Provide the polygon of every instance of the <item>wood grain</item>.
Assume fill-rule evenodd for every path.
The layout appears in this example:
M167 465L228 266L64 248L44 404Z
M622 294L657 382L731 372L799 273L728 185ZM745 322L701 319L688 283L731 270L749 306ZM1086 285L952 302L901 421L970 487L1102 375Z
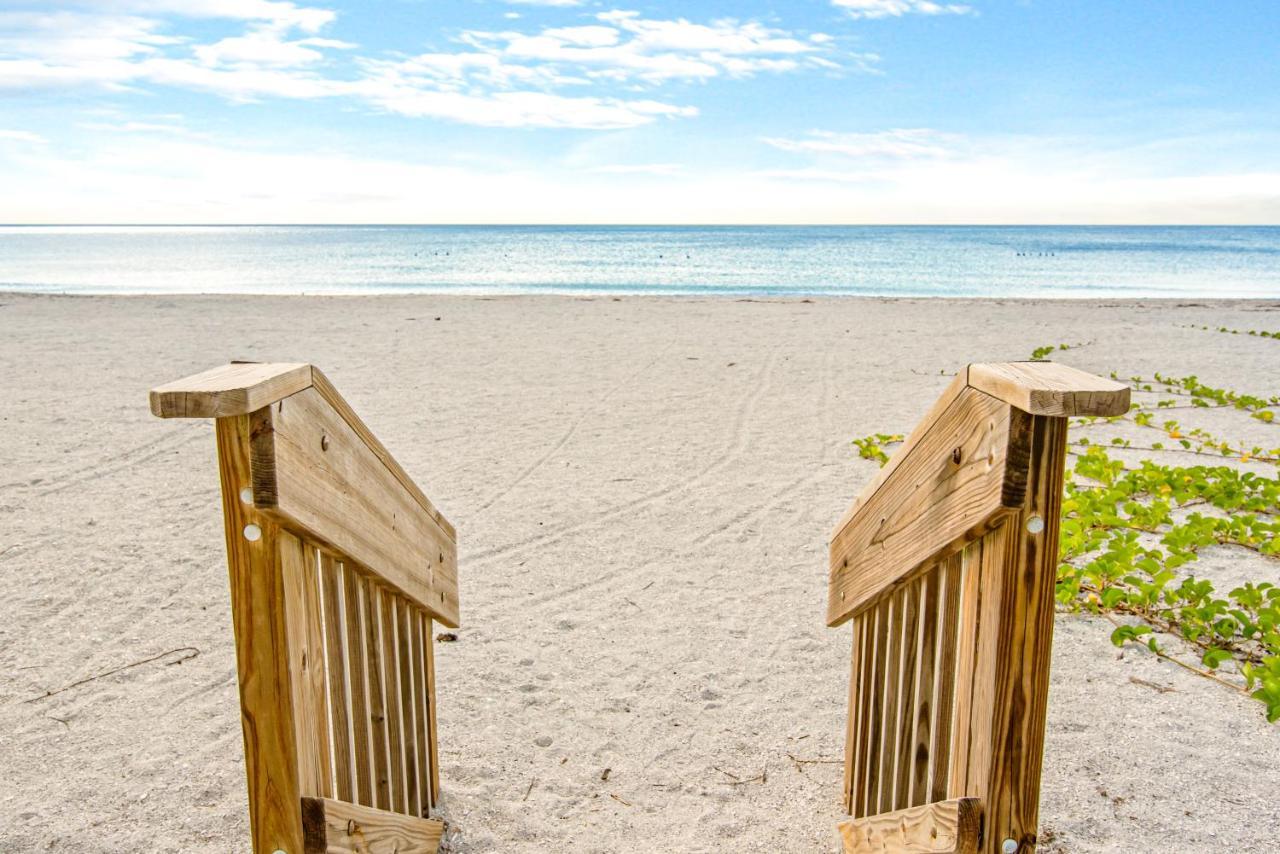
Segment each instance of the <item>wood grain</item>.
M993 396L1028 414L1057 417L1121 415L1129 410L1131 390L1127 384L1099 377L1069 366L1050 362L972 363L967 370L967 385Z
M1008 437L1009 405L984 393L967 388L962 390L890 475L831 542L828 625L836 627L882 594L910 581L912 572L985 529L1001 511Z
M238 416L218 419L216 431L231 597L252 842L254 852L298 851L302 844L302 830L299 809L298 756L288 653L288 630L276 524L241 501L240 493L250 480L249 418ZM246 538L244 529L252 523L262 532L256 542Z
M976 601L962 604L960 632L976 635L973 664L957 675L957 712L950 794L983 798L986 812L986 837L982 851L997 852L1003 839L1012 839L1025 850L1036 842L1041 771L1049 681L1062 476L1066 456L1066 419L1038 416L1028 419L1024 429L1030 430L1030 484L1023 508L983 541ZM1037 516L1044 525L1036 534L1027 530L1027 521Z
M369 445L316 388L309 388L253 414L253 493L255 505L278 515L286 526L297 527L349 557L450 626L458 623L458 600L456 546L448 531L403 486Z
M300 809L305 829L305 854L436 854L444 829L442 821L398 814L335 800L306 798L302 800Z
M287 628L287 646L297 745L299 791L303 797L328 797L332 790L327 713L327 692L325 678L323 625L318 580L318 555L315 549L286 531L280 531L279 535L283 589Z
M976 854L982 829L982 804L978 798L962 798L943 801L863 818L851 819L838 824L846 854Z
M157 387L148 392L152 415L163 418L214 418L246 415L312 385L312 366L304 363L232 363Z

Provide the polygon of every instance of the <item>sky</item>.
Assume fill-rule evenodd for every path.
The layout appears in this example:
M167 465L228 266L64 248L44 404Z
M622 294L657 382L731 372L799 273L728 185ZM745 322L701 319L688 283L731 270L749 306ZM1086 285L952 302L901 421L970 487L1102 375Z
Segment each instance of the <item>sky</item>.
M622 0L314 0L0 0L0 223L1280 223L1280 2L1177 0L812 0L675 3Z

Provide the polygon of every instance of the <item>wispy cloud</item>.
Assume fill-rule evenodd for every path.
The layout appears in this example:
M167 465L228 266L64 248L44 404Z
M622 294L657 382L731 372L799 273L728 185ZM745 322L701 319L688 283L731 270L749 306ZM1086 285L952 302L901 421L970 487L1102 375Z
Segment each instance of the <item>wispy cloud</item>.
M679 174L684 168L681 164L673 163L650 163L646 164L615 164L601 165L589 168L588 172L600 174L639 174L664 176Z
M602 11L581 25L495 32L466 29L455 36L453 50L395 56L363 53L356 44L321 34L337 17L331 10L269 0L81 0L74 11L0 13L0 90L81 87L129 90L160 86L206 91L237 102L264 99L352 99L387 112L481 125L614 129L697 115L697 108L635 93L673 82L838 68L830 35L788 32L749 20L719 19L700 24L686 19L652 19L630 11ZM241 33L205 42L175 31L174 18L215 17L242 23ZM875 57L852 56L853 67L868 70Z
M877 19L915 14L924 15L944 15L948 14L961 15L975 13L973 7L962 4L932 2L932 0L832 0L833 5L843 9L855 18Z
M0 140L6 140L39 145L46 144L47 140L39 134L27 131L17 130L0 129Z
M838 155L847 157L903 159L940 158L953 154L955 146L962 141L962 137L925 128L911 129L894 129L870 133L838 133L827 131L811 131L807 136L799 138L763 137L762 142L784 151Z

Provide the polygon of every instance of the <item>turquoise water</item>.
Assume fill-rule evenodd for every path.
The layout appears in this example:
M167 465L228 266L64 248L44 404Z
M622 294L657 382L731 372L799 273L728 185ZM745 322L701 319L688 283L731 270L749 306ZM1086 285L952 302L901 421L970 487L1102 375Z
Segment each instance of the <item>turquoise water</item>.
M0 226L0 289L34 292L101 293L372 293L376 292L811 295L1050 297L1280 297L1280 227L763 227L311 226Z

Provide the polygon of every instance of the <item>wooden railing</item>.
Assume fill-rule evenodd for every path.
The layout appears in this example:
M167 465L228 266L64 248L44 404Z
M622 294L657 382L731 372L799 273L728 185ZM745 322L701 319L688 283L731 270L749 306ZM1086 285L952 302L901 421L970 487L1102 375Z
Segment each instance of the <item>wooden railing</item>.
M1115 416L1129 409L1129 387L1060 365L1036 363L974 364L963 370L837 525L830 544L829 626L853 621L852 672L843 786L846 810L853 816L838 826L847 852L1031 852L1035 848L1053 620L1058 536L1068 416Z
M159 387L150 393L151 412L160 417L215 418L241 705L253 850L259 854L330 852L435 852L442 834L443 822L428 817L439 796L432 620L456 627L459 617L455 531L318 370L309 365L237 363Z

